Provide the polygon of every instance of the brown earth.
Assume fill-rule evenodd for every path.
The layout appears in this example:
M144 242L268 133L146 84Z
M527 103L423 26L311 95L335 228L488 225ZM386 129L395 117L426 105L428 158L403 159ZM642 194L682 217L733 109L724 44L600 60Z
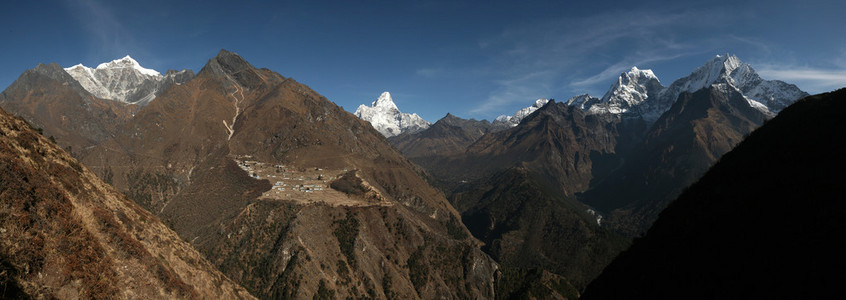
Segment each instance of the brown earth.
M45 136L52 137L69 152L75 155L114 136L120 125L127 121L137 109L135 105L96 98L86 91L68 74L58 65L54 63L47 65L41 64L34 68L23 73L16 81L0 94L0 105L7 111L28 120L35 128L40 128Z
M0 283L3 291L2 298L151 298L253 298L248 292L222 274L200 254L164 225L156 216L152 215L103 182L60 148L38 133L26 122L0 110L0 237Z
M478 242L469 235L456 212L439 191L435 190L419 175L422 171L394 150L381 135L371 127L304 85L268 70L255 68L234 53L222 50L191 81L170 88L137 112L135 116L120 127L114 137L85 152L82 161L99 175L141 205L164 219L166 223L203 253L220 269L259 297L291 296L298 298L332 294L336 297L413 298L454 297L493 298L493 277L498 266L479 249ZM253 178L232 159L244 156L268 165L283 165L300 170L319 168L333 171L352 170L380 200L380 205L334 205L330 203L357 203L359 196L335 193L319 201L310 201L306 198L284 200L266 196L275 182Z

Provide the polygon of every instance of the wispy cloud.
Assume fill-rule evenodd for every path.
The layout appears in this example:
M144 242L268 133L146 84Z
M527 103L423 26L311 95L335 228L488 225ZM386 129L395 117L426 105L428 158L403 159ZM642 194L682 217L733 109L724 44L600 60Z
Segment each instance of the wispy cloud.
M84 0L82 1L69 1L65 2L71 13L75 16L87 33L90 50L91 55L98 59L105 57L112 57L117 58L122 55L126 55L131 50L139 51L139 45L120 20L110 8L102 3L94 0Z
M422 69L418 69L415 71L416 75L424 77L431 78L435 77L443 73L445 69L439 68L420 68Z
M837 70L803 67L798 67L767 65L756 67L757 72L763 77L767 79L775 79L796 84L802 89L812 94L830 91L846 87L846 69L841 69Z
M699 53L697 52L681 52L679 53L659 54L659 53L649 56L640 55L624 59L608 67L599 73L587 78L570 82L570 86L579 89L585 89L597 84L606 83L610 84L609 80L612 80L621 74L621 70L626 70L629 68L651 63L676 59L682 57Z
M542 97L549 97L552 81L552 71L539 71L531 73L525 74L521 77L504 80L500 80L496 82L499 87L484 101L478 106L470 111L473 114L482 115L480 114L501 113L501 108L516 101L523 103L529 103L528 99L534 99Z

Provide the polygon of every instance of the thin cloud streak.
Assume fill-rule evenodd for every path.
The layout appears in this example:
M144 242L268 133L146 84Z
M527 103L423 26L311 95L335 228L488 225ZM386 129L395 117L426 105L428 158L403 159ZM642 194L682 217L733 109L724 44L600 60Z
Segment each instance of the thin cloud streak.
M550 86L550 76L552 72L548 71L540 71L532 73L526 74L519 78L496 81L500 87L495 91L480 105L470 111L470 113L478 115L499 112L502 107L515 102L515 99L522 100L518 102L529 102L525 99L537 98L549 94Z
M666 56L661 56L657 55L653 56L641 55L637 58L629 59L625 59L607 68L598 74L585 79L569 83L571 87L580 88L588 87L596 84L605 83L618 77L623 72L639 65L643 65L656 62L672 60L699 53L677 53Z
M788 68L768 66L764 66L760 68L756 68L757 72L763 77L769 79L775 79L793 83L811 94L832 91L841 88L846 87L846 70L839 70L817 69L804 67L796 68Z
M95 54L91 59L102 59L102 57L110 57L119 58L120 56L128 54L129 50L140 51L138 44L122 23L110 9L97 1L90 0L75 2L66 2L72 13L85 29L88 32L90 45L90 53Z

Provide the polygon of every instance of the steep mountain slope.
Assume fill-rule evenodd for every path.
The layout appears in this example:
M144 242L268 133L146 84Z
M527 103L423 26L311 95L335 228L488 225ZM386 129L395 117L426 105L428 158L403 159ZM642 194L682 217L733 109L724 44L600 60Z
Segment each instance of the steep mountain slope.
M24 121L0 110L0 238L0 287L2 298L198 298L252 298L243 288L226 278L188 244L184 242L158 219L107 185L57 146L41 136Z
M599 227L595 218L587 212L588 208L571 197L572 193L586 189L591 179L591 170L598 166L591 165L590 157L613 155L616 144L614 139L616 127L594 115L587 116L578 108L551 101L527 117L516 127L483 136L460 155L442 158L428 170L450 194L451 203L462 213L462 220L474 235L487 244L483 249L507 268L527 269L540 267L562 276L578 289L584 287L626 244L624 240Z
M552 101L523 120L520 125L512 130L502 131L483 136L467 149L468 163L487 162L472 172L490 170L517 165L529 167L561 184L561 191L566 195L585 188L590 180L591 166L589 157L591 152L606 153L614 153L616 129L612 121L602 119L602 116L586 115L580 109ZM454 174L468 173L458 170L449 170Z
M841 197L846 148L846 124L840 113L846 108L846 88L834 92L808 97L783 110L779 115L751 134L733 150L725 155L696 183L690 187L664 211L644 238L636 240L632 247L615 260L586 290L584 299L748 298L777 298L834 299L846 296L840 284L845 280L846 260L842 254L846 227L846 204Z
M493 297L493 275L498 266L480 250L459 220L458 214L440 193L424 182L415 166L400 155L369 124L348 113L304 85L266 69L255 68L233 52L221 51L191 81L170 88L142 109L112 139L93 148L82 161L137 202L160 215L183 239L190 241L226 274L258 296L266 298L308 297L331 294L338 298L353 297L431 298L438 297Z
M444 118L439 120L427 129L416 133L405 133L388 139L401 153L414 162L426 168L430 166L430 160L463 154L468 146L485 134L494 130L492 124L486 120L478 121L474 119L463 119L448 113Z
M740 91L727 84L718 84L694 93L683 93L670 109L652 127L641 144L625 158L627 163L593 188L580 197L583 202L609 214L605 221L605 225L628 236L636 236L648 228L661 210L687 186L701 176L723 154L729 151L749 133L762 124L769 116L750 106Z
M369 107L363 104L358 107L354 114L361 119L370 122L374 128L386 137L390 137L405 133L414 133L428 128L431 124L420 117L415 113L410 114L401 112L394 103L390 93L386 91L381 94Z
M94 69L80 64L63 69L81 84L83 88L98 98L136 104L140 106L146 105L159 94L174 84L180 84L186 82L194 77L193 71L189 70L176 71L171 69L163 76L157 71L150 69L144 68L136 61L129 56L99 65Z
M644 231L667 204L721 156L772 115L770 109L746 96L738 87L767 86L750 67L731 56L719 56L665 89L651 71L634 68L622 74L601 99L585 95L574 97L565 102L546 105L527 117L513 130L487 133L465 148L451 150L448 155L425 151L439 149L425 145L456 145L454 135L439 133L432 128L407 138L391 140L414 161L425 167L462 215L464 222L474 235L486 243L485 250L506 267L532 268L540 267L566 277L577 287L583 287L620 248L619 238L600 229L598 225L632 237ZM784 84L781 90L769 95L802 95L795 86ZM574 195L588 205L575 201ZM593 245L577 248L571 245Z
M71 152L76 153L111 138L116 132L119 126L129 119L137 108L135 105L101 99L91 95L73 78L58 65L54 63L48 65L40 64L33 69L25 71L16 81L0 94L0 106L11 113L22 117L35 126L42 129L45 136L52 136L60 144Z
M621 251L627 246L627 242L622 238L598 226L596 219L588 213L584 205L562 195L549 180L524 168L511 168L495 173L491 178L472 183L473 188L455 195L457 205L466 205L461 217L473 234L487 244L482 248L505 268L518 269L531 269L536 268L550 271L561 276L579 291L591 280Z

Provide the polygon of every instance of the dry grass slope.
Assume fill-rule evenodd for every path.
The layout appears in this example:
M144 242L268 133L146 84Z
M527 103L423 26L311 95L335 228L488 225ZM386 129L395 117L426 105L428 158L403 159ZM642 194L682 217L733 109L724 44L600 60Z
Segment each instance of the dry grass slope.
M2 290L12 292L2 296L47 298L253 298L245 290L225 277L156 218L105 184L62 150L39 134L26 122L0 110L0 238L0 282L3 286Z

